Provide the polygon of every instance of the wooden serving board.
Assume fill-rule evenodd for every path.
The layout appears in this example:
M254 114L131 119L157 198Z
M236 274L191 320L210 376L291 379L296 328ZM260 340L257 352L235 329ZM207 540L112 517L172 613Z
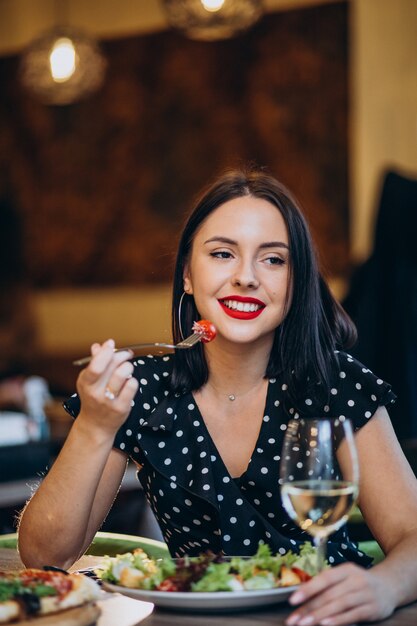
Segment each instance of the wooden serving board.
M101 609L95 604L88 604L83 606L73 608L60 612L38 617L16 623L16 626L91 626L95 624L101 613Z

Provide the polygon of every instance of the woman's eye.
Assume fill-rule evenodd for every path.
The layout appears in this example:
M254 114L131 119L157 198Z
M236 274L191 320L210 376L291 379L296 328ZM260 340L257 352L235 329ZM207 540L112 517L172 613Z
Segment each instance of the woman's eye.
M221 250L223 251L215 251L210 253L210 255L216 258L220 258L225 259L229 258L232 256L230 252Z
M273 265L283 265L287 262L285 260L280 257L274 256L270 256L272 257L267 257L265 260L266 263Z

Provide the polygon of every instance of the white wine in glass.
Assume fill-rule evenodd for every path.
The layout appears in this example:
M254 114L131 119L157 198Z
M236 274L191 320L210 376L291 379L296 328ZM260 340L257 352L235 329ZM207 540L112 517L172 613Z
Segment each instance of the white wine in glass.
M283 505L290 517L305 531L311 535L318 552L319 569L323 568L325 561L325 547L328 536L346 522L350 511L358 496L359 473L357 456L352 427L348 419L307 418L305 419L294 419L289 422L284 440L281 461L281 493Z

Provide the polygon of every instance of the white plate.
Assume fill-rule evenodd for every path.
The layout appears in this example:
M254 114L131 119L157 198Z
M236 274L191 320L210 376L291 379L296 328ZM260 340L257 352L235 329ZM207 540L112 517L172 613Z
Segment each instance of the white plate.
M157 607L179 611L193 612L194 611L213 612L236 611L251 609L261 609L270 605L285 602L297 586L263 590L224 592L168 592L133 589L111 584L103 581L103 588L108 591L117 592L134 599L153 603Z

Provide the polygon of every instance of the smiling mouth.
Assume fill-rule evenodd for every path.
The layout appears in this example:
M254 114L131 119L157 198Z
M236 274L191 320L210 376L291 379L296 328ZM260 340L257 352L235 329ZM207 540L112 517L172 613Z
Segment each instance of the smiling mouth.
M227 298L223 299L219 299L218 301L224 312L232 318L244 320L250 320L259 316L265 308L265 304L258 300L245 298Z
M243 312L255 312L265 307L263 305L252 302L243 302L235 300L229 300L220 300L221 304L222 304L226 307L231 310Z

